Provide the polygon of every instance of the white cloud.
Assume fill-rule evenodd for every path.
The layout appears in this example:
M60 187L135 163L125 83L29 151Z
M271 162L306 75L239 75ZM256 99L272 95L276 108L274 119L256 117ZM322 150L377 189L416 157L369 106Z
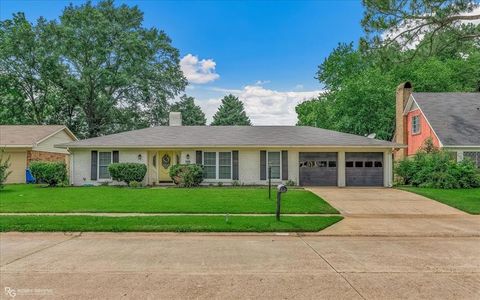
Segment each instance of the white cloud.
M205 59L199 60L198 56L195 56L191 54L187 54L181 59L180 64L182 70L185 76L190 83L203 84L217 80L221 76L215 72L216 62L212 59Z
M295 106L299 103L317 96L324 91L320 90L308 91L291 91L283 92L265 88L257 85L248 85L240 89L227 89L213 88L214 91L222 92L224 94L216 98L210 98L206 100L197 101L205 113L210 123L221 102L221 98L226 94L232 94L238 97L244 103L246 112L251 119L254 125L295 125L297 121L297 116L295 112Z
M255 83L255 85L262 85L267 84L271 82L270 80L257 80Z

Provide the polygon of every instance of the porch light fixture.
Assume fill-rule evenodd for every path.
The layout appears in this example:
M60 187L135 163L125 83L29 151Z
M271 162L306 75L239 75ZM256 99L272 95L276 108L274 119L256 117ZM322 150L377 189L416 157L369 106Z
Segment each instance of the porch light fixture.
M142 154L139 154L138 156L138 160L141 161L142 159Z

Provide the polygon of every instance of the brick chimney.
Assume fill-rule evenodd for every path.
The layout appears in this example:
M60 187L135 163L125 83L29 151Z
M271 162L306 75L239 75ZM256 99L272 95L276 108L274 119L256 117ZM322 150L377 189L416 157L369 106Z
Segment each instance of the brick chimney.
M182 126L182 119L181 112L170 112L169 115L169 126Z
M396 90L396 118L395 143L407 145L407 118L403 114L405 107L412 92L412 86L410 82L406 82L399 85ZM395 158L396 160L404 158L406 155L406 149L399 149L395 154Z

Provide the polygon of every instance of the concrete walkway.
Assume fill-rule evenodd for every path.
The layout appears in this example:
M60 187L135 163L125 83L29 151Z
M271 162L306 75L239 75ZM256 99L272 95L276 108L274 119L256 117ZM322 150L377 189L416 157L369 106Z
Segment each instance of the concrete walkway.
M388 188L330 188L316 187L308 189L324 199L341 212L345 216L344 220L316 234L319 235L364 236L428 236L433 237L452 236L465 237L480 236L480 215L471 215L441 203L410 192Z
M0 298L9 300L8 291L17 293L15 299L99 298L104 299L226 299L230 298L309 299L480 299L480 238L430 238L268 236L219 236L196 234L98 233L69 234L53 233L0 233Z

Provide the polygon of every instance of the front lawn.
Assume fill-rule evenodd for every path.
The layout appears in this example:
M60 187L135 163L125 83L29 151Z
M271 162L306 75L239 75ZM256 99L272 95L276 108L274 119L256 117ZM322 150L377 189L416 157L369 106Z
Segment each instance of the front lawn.
M288 216L282 217L280 222L276 221L274 216L229 216L228 220L223 216L160 216L132 217L107 217L85 216L0 216L0 231L4 232L9 231L89 231L119 232L124 231L149 232L317 232L341 220L341 216L329 216L325 217L313 216L306 216L298 217Z
M7 185L0 193L0 212L6 213L19 212L124 212L151 213L275 213L275 192L272 188L272 200L268 199L268 190L264 188L254 188L240 187L236 188L222 187L207 187L190 189L184 188L150 188L136 189L116 187L64 187L50 188L37 185ZM282 198L282 213L316 213L335 214L339 212L318 196L308 191L300 189L290 189Z
M426 197L456 208L471 214L480 214L480 188L468 189L439 189L431 188L409 187L400 187L401 189L409 191Z

